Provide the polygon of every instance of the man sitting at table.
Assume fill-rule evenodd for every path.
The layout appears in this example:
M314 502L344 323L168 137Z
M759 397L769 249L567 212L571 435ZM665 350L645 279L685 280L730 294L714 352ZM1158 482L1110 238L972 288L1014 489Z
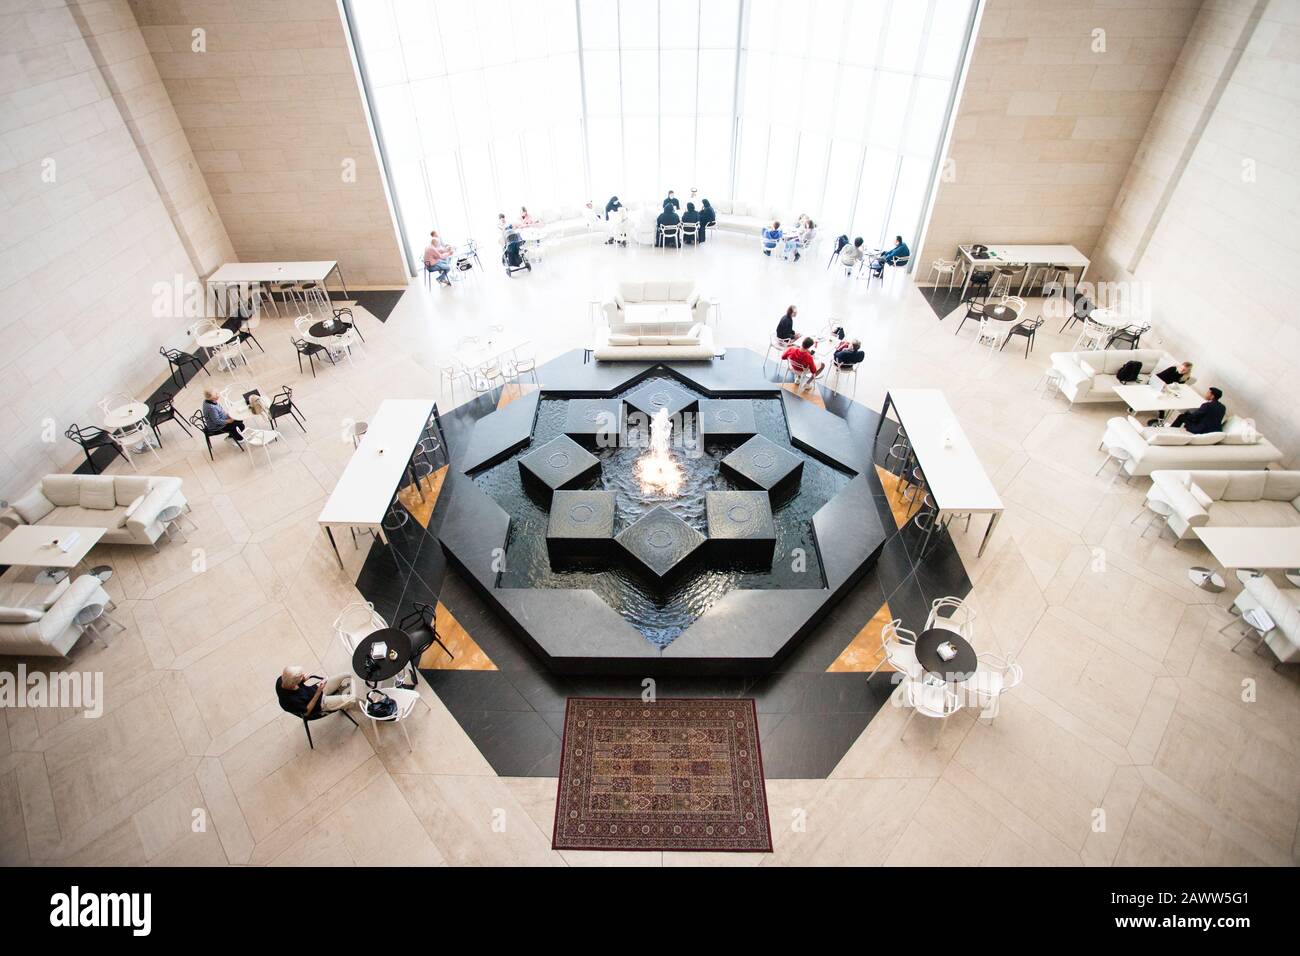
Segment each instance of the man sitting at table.
M821 373L824 366L818 365L812 352L815 342L814 337L806 336L800 344L789 346L782 355L782 359L788 361L796 377L796 388L811 387L817 375Z
M836 366L840 368L848 368L860 363L865 359L865 354L861 347L860 339L842 341L836 348L832 358Z
M1216 387L1210 387L1204 395L1205 401L1198 409L1182 413L1172 422L1172 427L1181 427L1193 434L1203 434L1220 431L1226 414L1226 409L1221 401L1222 391Z
M219 401L220 393L215 387L207 387L204 392L204 399L202 410L204 425L208 432L213 435L224 433L227 440L233 440L243 449L242 441L244 425L242 421L233 419Z
M451 286L449 276L455 247L442 243L437 231L433 230L430 234L431 238L430 244L426 248L424 256L424 264L428 272L437 272L437 281L445 286Z
M284 669L276 684L277 698L282 709L289 713L306 718L318 708L324 712L336 711L356 702L351 686L351 676L347 674L326 678L315 675L306 675L302 666L290 665Z
M910 257L910 250L903 240L903 236L896 236L896 245L892 248L882 253L881 258L888 264L895 264L900 260Z

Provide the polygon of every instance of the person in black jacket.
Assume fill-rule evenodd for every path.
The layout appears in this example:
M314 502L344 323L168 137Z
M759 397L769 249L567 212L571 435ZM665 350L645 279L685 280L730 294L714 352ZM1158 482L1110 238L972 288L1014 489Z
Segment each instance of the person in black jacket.
M700 225L701 223L699 243L704 243L708 229L714 226L717 220L716 212L707 198L702 200L702 205L700 211Z
M794 319L797 314L797 307L791 304L779 320L776 329L776 337L780 340L786 342L790 342L798 338L799 334L794 327Z
M622 208L622 205L615 194L606 204L604 211L605 219L608 220L610 213Z
M1176 383L1183 384L1187 383L1191 379L1192 363L1185 361L1176 366L1171 366L1157 373L1157 378L1166 384L1172 384Z
M664 242L662 233L659 228L665 226L674 226L679 224L681 220L672 206L666 202L663 211L656 221L656 233L655 246L662 247Z
M1220 431L1226 414L1226 409L1221 401L1222 391L1216 387L1210 387L1204 395L1206 400L1198 409L1180 414L1172 423L1172 427L1181 427L1193 434L1203 434Z
M700 213L697 211L693 202L688 202L686 212L681 215L681 222L684 224L695 224L697 227L697 239L690 240L703 242L702 235L703 227L701 224Z
M675 211L680 210L680 201L675 196L673 191L669 189L667 196L663 202L664 207L672 206Z

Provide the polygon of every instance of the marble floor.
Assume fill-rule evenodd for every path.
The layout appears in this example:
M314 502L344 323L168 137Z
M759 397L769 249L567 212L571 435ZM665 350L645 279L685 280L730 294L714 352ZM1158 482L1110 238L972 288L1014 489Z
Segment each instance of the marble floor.
M1300 694L1295 667L1278 672L1222 628L1233 591L1214 596L1189 584L1187 567L1210 561L1203 549L1130 527L1148 483L1096 477L1100 433L1118 405L1075 408L1033 391L1051 352L1072 344L1049 324L1028 361L1014 345L996 356L971 346L976 329L940 321L905 275L868 290L811 255L795 266L760 257L750 243L716 234L705 246L679 253L575 243L552 249L532 273L507 279L498 268L453 289L412 287L383 325L358 310L367 342L353 364L299 374L286 320L265 319L249 379L267 389L290 383L310 431L288 425L268 464L217 441L211 463L200 440L169 429L160 462L144 459L140 471L182 476L198 530L160 550L105 546L92 555L117 569L109 585L126 628L106 648L80 641L69 666L104 674L105 712L98 720L61 710L0 709L0 861L9 864L525 864L529 865L1030 864L1094 865L1295 864L1300 807ZM278 710L271 684L288 662L331 674L347 667L330 622L352 600L363 553L341 541L347 569L340 571L314 519L353 449L344 428L388 398L440 396L437 365L459 338L498 323L531 336L541 361L583 344L590 331L588 301L603 298L617 279L689 276L722 304L720 340L760 350L785 305L797 303L803 329L842 323L867 349L855 398L877 407L890 384L943 387L1008 506L986 554L977 559L978 533L954 535L972 581L978 649L1017 655L1027 675L992 723L962 711L943 732L918 718L901 741L902 709L882 709L827 779L767 781L775 852L763 854L553 852L549 847L555 780L498 777L428 686L409 726L412 751L395 727L357 729L340 718L314 724L315 750L309 750L299 722ZM176 399L186 414L199 405L203 375ZM2 660L0 667L52 667L50 659Z

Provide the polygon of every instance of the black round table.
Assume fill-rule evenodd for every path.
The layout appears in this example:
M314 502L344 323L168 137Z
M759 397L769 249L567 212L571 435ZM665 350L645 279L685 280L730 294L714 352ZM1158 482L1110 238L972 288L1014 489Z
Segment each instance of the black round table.
M990 307L986 307L983 312L984 316L995 321L1009 322L1017 320L1019 317L1015 310L1003 305L998 305Z
M353 672L369 684L373 685L396 676L409 664L412 653L411 641L407 633L398 628L389 627L374 631L360 641L354 651L352 662ZM388 650L387 656L373 661L370 656L371 647L378 642L386 643Z
M334 320L332 325L327 325L327 320L323 320L310 326L309 333L313 338L321 338L343 334L350 326L341 321Z
M914 646L914 651L918 662L925 671L948 682L959 682L968 679L977 667L976 653L970 643L953 631L943 628L932 628L922 632L918 637ZM937 647L945 641L951 641L957 652L955 657L945 662L938 654Z

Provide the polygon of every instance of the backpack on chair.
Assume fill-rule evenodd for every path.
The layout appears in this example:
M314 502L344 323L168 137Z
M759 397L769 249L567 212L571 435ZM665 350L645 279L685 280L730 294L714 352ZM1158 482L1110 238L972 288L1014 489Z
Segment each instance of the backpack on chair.
M1129 384L1137 382L1139 374L1141 370L1141 363L1135 360L1131 360L1124 363L1116 372L1116 379L1121 383Z

